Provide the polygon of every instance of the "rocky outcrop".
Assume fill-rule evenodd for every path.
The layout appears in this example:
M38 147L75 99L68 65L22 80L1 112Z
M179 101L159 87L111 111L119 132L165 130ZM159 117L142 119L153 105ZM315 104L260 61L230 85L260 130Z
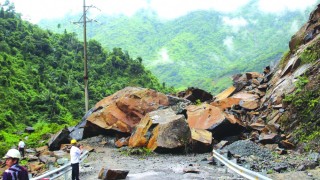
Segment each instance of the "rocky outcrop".
M320 32L320 19L319 21L320 13L320 5L318 5L316 9L312 12L311 11L310 16L308 22L302 26L298 32L293 36L292 37L289 43L290 52L293 53L298 49L300 45L305 44L313 40Z

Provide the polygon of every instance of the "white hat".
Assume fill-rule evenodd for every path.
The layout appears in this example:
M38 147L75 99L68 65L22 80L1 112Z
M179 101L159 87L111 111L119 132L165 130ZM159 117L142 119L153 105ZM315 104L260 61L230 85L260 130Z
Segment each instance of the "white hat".
M7 159L8 158L15 158L20 159L21 157L20 152L16 149L10 149L3 158Z

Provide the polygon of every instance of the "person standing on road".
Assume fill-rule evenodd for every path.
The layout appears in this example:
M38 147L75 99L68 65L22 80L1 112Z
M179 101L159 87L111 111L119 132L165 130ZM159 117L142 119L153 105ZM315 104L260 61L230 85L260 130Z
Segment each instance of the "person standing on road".
M73 140L72 138L71 143L72 146L70 150L70 155L72 170L72 180L79 180L79 168L80 156L82 152L83 148L81 144L78 148L77 143L77 142L74 138Z
M16 149L10 149L3 158L5 159L7 169L5 171L2 175L2 179L5 180L29 180L28 173L27 169L24 167L19 165L19 160L21 157L20 152Z
M24 157L25 145L24 140L23 142L21 138L20 141L18 145L18 149L22 156L23 159Z

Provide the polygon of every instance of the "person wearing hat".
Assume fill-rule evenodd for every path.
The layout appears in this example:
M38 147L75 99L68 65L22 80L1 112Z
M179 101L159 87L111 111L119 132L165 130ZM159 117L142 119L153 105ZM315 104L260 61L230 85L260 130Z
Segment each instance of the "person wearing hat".
M4 180L29 180L28 173L27 169L24 167L19 165L19 160L21 157L20 152L16 149L10 149L3 158L5 159L7 170L3 173L2 178Z
M72 180L79 180L79 168L80 156L82 152L83 148L81 144L78 148L77 143L78 142L74 139L72 139L71 142L72 148L71 146L70 153L70 158L72 169Z

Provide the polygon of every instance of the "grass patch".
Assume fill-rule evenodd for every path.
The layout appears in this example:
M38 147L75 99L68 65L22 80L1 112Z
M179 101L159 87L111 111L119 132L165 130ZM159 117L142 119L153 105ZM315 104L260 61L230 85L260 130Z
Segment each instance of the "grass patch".
M317 145L320 139L320 91L319 87L318 82L314 81L309 81L307 77L303 76L298 78L300 79L295 84L297 88L295 92L285 97L284 101L291 104L290 112L291 116L294 115L296 116L287 120L284 124L289 125L294 122L299 122L291 128L293 129L293 134L296 138L300 144L304 144L304 149L307 151L312 150L319 149L318 145Z
M313 44L308 47L301 53L300 57L302 64L305 64L314 62L320 58L320 43L318 40L317 42Z
M289 61L290 57L291 54L289 50L285 52L282 57L279 63L280 68L283 69L284 67L287 63Z
M2 157L9 149L13 148L17 148L20 139L23 139L26 144L27 148L38 147L40 147L46 145L51 136L50 135L55 133L65 127L65 125L59 125L55 123L37 122L34 126L35 132L30 134L24 132L24 127L11 128L7 128L3 130L0 131L0 156Z

